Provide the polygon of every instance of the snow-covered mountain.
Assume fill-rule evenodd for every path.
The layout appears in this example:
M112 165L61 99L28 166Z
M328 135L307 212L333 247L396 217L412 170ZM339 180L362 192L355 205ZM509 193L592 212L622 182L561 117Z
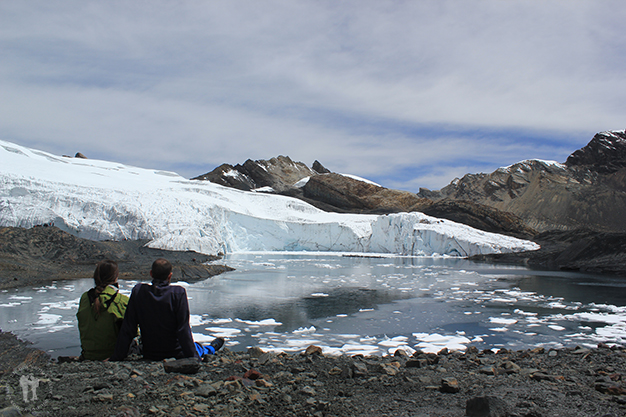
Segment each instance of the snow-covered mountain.
M383 215L344 214L323 212L302 201L288 197L241 191L204 181L188 180L174 173L139 168L106 161L61 157L0 140L0 225L27 227L53 222L55 226L81 237L94 240L117 239L150 239L149 247L176 250L193 250L208 254L253 251L329 251L391 253L405 255L424 255L443 254L457 256L530 250L539 248L535 243L506 236L480 231L464 225L414 212Z

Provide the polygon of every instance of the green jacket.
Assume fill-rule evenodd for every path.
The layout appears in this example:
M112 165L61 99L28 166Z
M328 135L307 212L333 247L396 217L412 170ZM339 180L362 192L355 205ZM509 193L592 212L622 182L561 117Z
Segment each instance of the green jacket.
M118 289L112 286L107 286L99 296L101 305L101 309L100 313L97 317L92 305L95 300L95 289L90 290L81 296L77 317L82 349L82 355L84 359L91 360L102 360L110 357L114 350L117 338L125 313L128 303L129 297L118 292Z

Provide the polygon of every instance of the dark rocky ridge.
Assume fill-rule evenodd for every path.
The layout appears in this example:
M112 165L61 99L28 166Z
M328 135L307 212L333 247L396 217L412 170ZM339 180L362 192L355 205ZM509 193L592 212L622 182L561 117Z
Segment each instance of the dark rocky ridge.
M268 160L258 160L254 161L249 159L242 165L238 164L234 166L227 164L223 164L213 170L213 171L191 179L196 180L207 180L222 185L246 191L249 191L266 187L271 187L274 192L279 193L294 189L293 185L301 179L328 171L316 160L312 168L307 167L304 163L292 161L288 156L279 156Z
M626 277L626 233L605 233L593 231L586 229L578 229L567 231L549 231L536 235L533 240L542 246L539 251L503 254L477 255L469 259L477 261L493 262L523 265L534 269L549 270L559 270L618 275Z
M144 246L148 241L107 241L99 242L78 238L55 227L38 226L30 229L7 227L0 228L0 289L44 284L56 280L92 277L96 263L104 259L112 259L119 263L120 271L120 278L150 281L148 272L154 259L161 257L167 258L174 266L173 281L184 280L190 282L201 280L233 269L223 265L203 263L220 259L219 257L200 254L192 251L180 252L148 248Z
M546 351L542 348L515 352L502 350L496 354L470 347L465 353L442 351L437 354L416 353L411 357L400 354L384 357L343 356L335 357L321 355L319 347L311 346L302 354L275 354L251 347L247 352L222 351L193 367L181 362L154 362L130 359L123 362L79 362L71 361L49 362L42 353L35 353L10 336L0 334L0 363L7 363L7 354L19 352L17 359L10 358L9 368L0 377L0 381L4 387L0 400L1 415L23 415L19 412L43 416L205 416L324 416L347 417L357 416L526 417L585 417L590 416L617 417L626 414L626 353L623 348L601 345L596 349L578 348ZM20 381L22 377L38 379L37 399L25 403L21 397ZM178 369L195 373L167 372Z

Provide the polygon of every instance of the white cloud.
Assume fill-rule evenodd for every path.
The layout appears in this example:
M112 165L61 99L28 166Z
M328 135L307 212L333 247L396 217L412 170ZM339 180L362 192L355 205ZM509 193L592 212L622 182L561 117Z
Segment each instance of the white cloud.
M344 1L114 2L4 2L0 4L0 97L0 138L58 153L82 152L89 156L144 166L176 170L186 176L200 175L223 162L236 163L284 154L308 164L317 159L331 169L372 178L385 185L438 188L449 182L463 168L498 166L533 157L559 160L588 142L596 131L624 128L626 10L616 1L535 1L428 1L412 2Z

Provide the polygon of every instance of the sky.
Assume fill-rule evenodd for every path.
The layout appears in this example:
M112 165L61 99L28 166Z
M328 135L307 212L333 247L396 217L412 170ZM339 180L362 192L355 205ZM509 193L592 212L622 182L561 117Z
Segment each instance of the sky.
M174 171L189 178L209 172L217 166L284 155L311 166L316 159L333 172L361 175L386 187L418 192L420 187L438 189L467 173L487 172L530 158L564 162L569 154L587 144L596 132L626 128L626 5L622 0L465 1L297 0L161 1L18 1L0 0L0 139L61 155L85 154L88 158L109 160L140 167Z

